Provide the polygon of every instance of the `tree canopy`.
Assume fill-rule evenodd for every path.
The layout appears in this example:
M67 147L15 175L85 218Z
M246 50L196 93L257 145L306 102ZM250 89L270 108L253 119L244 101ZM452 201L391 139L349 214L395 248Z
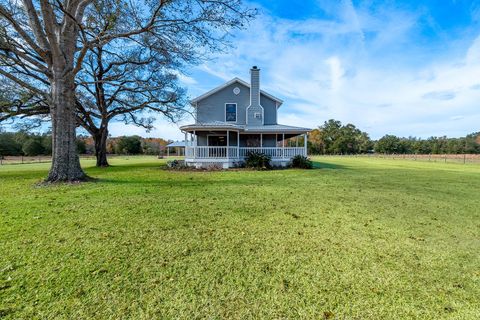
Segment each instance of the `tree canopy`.
M317 129L314 129L309 136L309 152L316 154L348 154L365 153L369 151L373 148L373 144L366 132L363 132L357 128L352 124L343 125L339 120L330 119Z
M143 109L165 112L180 100L181 92L173 78L183 64L198 62L210 53L224 50L228 44L227 38L231 29L241 28L256 12L242 6L241 0L198 1L194 0L126 1L96 0L62 1L33 0L0 0L0 87L5 91L0 100L0 120L18 116L47 116L52 123L53 155L52 166L47 181L81 180L86 176L81 169L75 147L75 127L82 124L89 131L102 130L102 140L108 133L106 126L109 120L116 116L122 116L125 121L147 126L150 120L142 118L136 111ZM89 104L88 94L95 97L95 104Z
M352 124L342 125L341 121L330 119L317 129L312 130L309 134L308 146L310 154L356 154L372 152L391 154L458 154L463 153L472 154L476 154L480 153L480 132L473 133L466 136L458 138L438 137L432 137L424 139L413 137L404 138L389 134L385 135L377 141L372 141L366 132L361 131Z

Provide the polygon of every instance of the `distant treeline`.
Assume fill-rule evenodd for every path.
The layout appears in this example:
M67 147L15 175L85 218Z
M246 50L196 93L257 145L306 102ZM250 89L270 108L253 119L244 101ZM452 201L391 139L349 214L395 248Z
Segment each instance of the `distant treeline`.
M35 134L23 131L18 132L0 132L0 156L28 156L51 155L52 151L52 139L50 134ZM111 154L145 154L154 155L161 154L169 141L159 138L144 138L137 136L123 136L125 137L109 138L107 144L107 152ZM78 136L76 141L77 145L78 154L94 154L95 151L93 138L85 136Z
M372 140L367 133L362 131L351 124L344 125L339 121L331 119L318 128L309 132L308 144L309 154L358 154L373 153L400 154L480 154L480 132L470 134L465 137L458 138L434 137L423 139L412 137L404 138L391 135L386 135L377 141ZM26 156L51 155L52 146L50 134L35 134L24 131L17 132L0 132L0 156ZM112 137L107 140L107 154L140 154L157 155L165 153L165 146L170 142L161 138L144 138L134 135L135 136ZM86 136L78 136L76 141L79 154L94 154L95 150L93 138Z
M403 138L392 135L386 135L377 141L371 140L368 134L358 129L352 124L348 124L344 125L339 121L331 119L318 128L310 132L308 144L309 154L352 154L373 153L402 154L480 154L480 132L470 134L465 137L457 138L437 137L431 137L427 139L423 139L414 137Z

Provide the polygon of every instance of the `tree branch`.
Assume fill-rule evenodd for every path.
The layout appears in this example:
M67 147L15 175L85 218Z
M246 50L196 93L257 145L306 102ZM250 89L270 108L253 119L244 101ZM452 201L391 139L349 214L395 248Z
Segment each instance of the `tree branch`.
M11 14L6 9L3 5L0 5L0 16L3 16L12 26L15 30L28 45L39 55L43 57L45 56L46 52L39 47L35 42L28 34L17 22Z

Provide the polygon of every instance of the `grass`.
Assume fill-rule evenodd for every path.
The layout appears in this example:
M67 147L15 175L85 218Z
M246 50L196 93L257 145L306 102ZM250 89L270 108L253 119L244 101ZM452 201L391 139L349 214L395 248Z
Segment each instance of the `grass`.
M46 174L49 164L0 166L0 318L13 319L108 319L201 318L264 319L295 318L310 319L478 319L480 314L480 166L357 158L316 158L316 170L201 172L174 172L163 170L164 160L144 157L112 160L113 167L98 170L90 160L82 162L89 175L99 178L99 182L76 185L40 186L36 185Z

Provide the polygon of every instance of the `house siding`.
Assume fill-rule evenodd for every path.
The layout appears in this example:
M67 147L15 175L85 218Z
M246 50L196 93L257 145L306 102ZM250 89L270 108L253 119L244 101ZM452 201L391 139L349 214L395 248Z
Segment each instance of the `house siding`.
M225 103L237 103L237 124L245 124L245 117L246 107L250 104L249 88L239 83L234 83L196 103L197 104L197 116L196 123L200 123L218 121L225 122ZM240 92L237 96L232 92L235 87L240 88Z
M244 125L246 124L247 108L250 104L250 88L247 87L238 82L236 82L213 94L197 102L196 107L196 123L198 124L216 121L225 122L225 103L237 103L237 120L236 124ZM277 112L276 101L271 99L261 93L260 98L260 102L263 109L263 115L262 112L262 108L256 107L249 108L249 114L252 118L248 120L248 125L262 125L262 119L254 119L254 112L260 112L265 120L263 124L268 125L277 124ZM240 88L240 92L237 96L232 92L235 87Z
M260 103L264 110L264 124L267 125L273 125L277 124L277 102L261 94Z
M199 146L208 146L207 141L207 132L196 132L197 138L198 147Z
M247 125L256 126L261 126L263 123L263 119L264 115L263 112L263 108L260 106L249 106L247 109ZM255 114L260 114L260 117L258 118L255 117Z

